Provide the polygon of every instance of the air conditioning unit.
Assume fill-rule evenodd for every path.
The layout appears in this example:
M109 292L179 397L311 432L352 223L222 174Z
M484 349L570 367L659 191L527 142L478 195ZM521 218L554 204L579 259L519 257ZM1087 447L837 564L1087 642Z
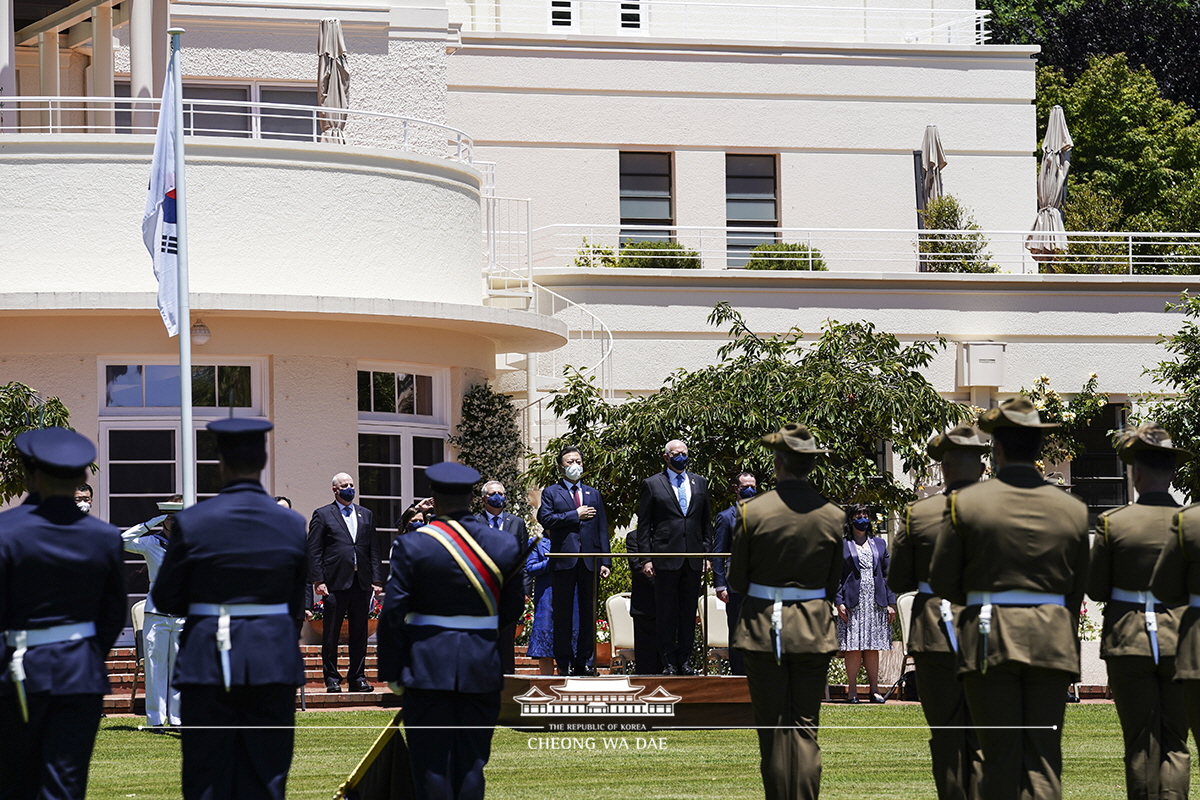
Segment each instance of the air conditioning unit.
M976 387L1000 387L1004 382L1006 344L998 342L960 342L958 353L958 384L959 388Z

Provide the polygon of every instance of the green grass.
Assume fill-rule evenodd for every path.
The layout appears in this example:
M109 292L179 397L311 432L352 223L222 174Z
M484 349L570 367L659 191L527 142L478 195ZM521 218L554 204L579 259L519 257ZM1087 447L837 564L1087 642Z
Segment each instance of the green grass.
M514 800L551 795L557 800L593 800L597 797L660 800L720 796L729 800L758 800L762 796L755 734L751 731L699 731L641 734L665 739L665 749L637 749L638 734L624 734L629 749L606 749L597 735L594 750L536 750L537 739L551 736L497 729L487 773L489 799ZM855 707L827 706L822 709L823 799L870 797L874 800L921 800L935 796L928 768L927 732L918 706ZM178 798L179 741L171 736L154 736L135 730L140 718L112 718L103 720L92 765L88 798ZM329 798L373 742L377 732L394 714L384 710L297 714L296 752L287 791L291 798ZM1064 739L1064 797L1093 800L1124 799L1121 735L1113 705L1068 706ZM891 726L882 728L840 728L835 726Z

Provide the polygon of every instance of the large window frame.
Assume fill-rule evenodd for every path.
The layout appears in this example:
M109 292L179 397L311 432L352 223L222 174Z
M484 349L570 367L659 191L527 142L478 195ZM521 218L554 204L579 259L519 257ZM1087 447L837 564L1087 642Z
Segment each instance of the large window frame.
M772 229L761 234L755 234L745 230L729 233L727 241L727 268L742 268L750 259L750 251L757 246L778 241L779 215L779 160L776 154L748 153L726 153L725 185L726 223L727 228L752 228L759 227ZM770 162L770 175L758 174L752 169L745 169L750 164L765 165ZM770 203L771 217L746 213L750 209L765 208ZM770 194L762 190L770 182Z
M631 241L672 241L676 210L676 172L673 151L619 151L618 180L619 210L621 227L620 242L622 246ZM666 201L667 216L648 216L629 213L640 210L638 204L659 203ZM666 172L661 171L661 167L653 171L646 169L650 160L665 162ZM645 162L640 168L636 162L640 159ZM659 230L644 230L646 226Z
M174 407L108 407L105 402L107 391L107 367L112 366L178 366L178 357L136 355L103 357L97 360L97 395L98 413L101 418L126 417L173 419L178 422L178 412L171 414L169 410ZM242 417L265 417L266 399L269 395L267 361L266 357L204 356L193 360L193 366L250 366L251 405L247 407L232 408L233 416ZM206 420L230 416L230 407L221 405L219 396L216 406L193 406L193 416Z
M359 361L356 372L355 396L357 405L357 373L363 371L426 376L431 377L431 386L433 394L431 415L370 411L358 411L358 420L362 423L398 424L438 428L447 427L449 422L449 404L450 374L448 368L405 363L374 361Z

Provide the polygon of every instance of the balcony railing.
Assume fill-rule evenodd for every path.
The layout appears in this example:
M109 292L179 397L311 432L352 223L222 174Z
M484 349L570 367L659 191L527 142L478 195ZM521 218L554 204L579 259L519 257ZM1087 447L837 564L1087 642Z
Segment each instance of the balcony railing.
M628 37L682 38L785 42L832 42L886 44L913 43L941 45L984 45L991 36L986 25L991 11L952 9L865 7L860 5L754 4L660 0L539 0L535 2L511 2L507 0L469 3L464 0L449 0L451 20L462 21L462 32L489 32Z
M582 225L561 224L535 229L532 234L532 256L534 268L615 267L732 269L744 267L751 260L759 261L758 268L814 269L835 272L948 272L1057 273L1150 275L1200 275L1200 233L1072 232L1064 233L1065 250L1052 254L1033 254L1025 247L1030 231L793 228ZM755 252L756 245L791 245ZM663 248L662 242L674 243L679 248Z
M314 106L242 101L183 100L185 135L230 138L267 139L341 146L322 130L322 119L335 114L343 123L343 144L416 153L468 163L472 160L473 140L462 131L442 124L390 114L353 110L332 110ZM154 135L160 99L19 96L0 98L0 134L48 134L91 135L109 133Z

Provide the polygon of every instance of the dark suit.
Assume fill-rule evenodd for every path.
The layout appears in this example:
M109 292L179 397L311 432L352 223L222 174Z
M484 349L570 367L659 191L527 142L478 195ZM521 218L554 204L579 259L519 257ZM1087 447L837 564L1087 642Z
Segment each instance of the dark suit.
M296 636L296 621L303 616L307 562L303 518L276 503L256 480L239 480L226 485L217 496L175 514L175 529L150 596L161 613L187 617L176 664L175 681L181 688L182 748L183 798L283 798L292 756L295 688L304 683L304 671ZM217 644L218 616L188 613L195 603L287 605L287 613L230 617L229 690L225 688L220 649ZM241 726L282 726L278 729L237 729Z
M561 672L582 672L594 655L595 641L595 625L594 558L551 558L552 608L555 659ZM579 483L580 501L578 505L568 482L562 481L546 487L543 491L537 517L551 543L551 553L610 552L608 523L602 497L595 488ZM593 506L597 513L590 520L582 520L576 511L580 506ZM574 621L576 592L578 599L578 625ZM603 566L611 566L611 559L605 558L600 560ZM575 640L571 640L572 630L576 631Z
M391 570L378 634L381 679L405 685L404 718L417 798L481 798L485 795L483 770L490 755L490 743L498 716L503 683L495 629L457 629L407 622L410 613L446 616L488 616L486 604L451 555L432 535L417 531L398 537L392 549ZM484 527L474 515L464 513L459 521L505 577L498 604L498 627L513 624L523 610L523 587L520 574L522 547L513 536Z
M382 585L381 556L371 511L358 505L350 505L357 520L357 534L353 539L340 503L335 502L315 510L309 525L307 541L310 574L309 581L314 584L324 583L328 592L324 600L322 648L323 676L327 685L340 683L342 677L338 670L338 642L343 621L349 617L349 660L346 677L351 684L365 679L365 662L367 646L367 621L373 585Z
M728 558L713 558L714 589L728 591L728 599L726 603L726 614L731 641L744 597L742 594L729 589L726 575ZM733 530L737 520L738 508L736 504L717 514L713 527L714 531L712 553L729 552L732 545ZM744 658L740 650L730 647L730 671L735 675L745 675Z
M634 631L635 670L637 674L658 674L662 672L663 664L658 647L654 590L654 581L643 573L642 568L645 559L633 558L628 560L631 573L630 613L633 621ZM636 533L629 533L626 538L626 550L630 553L639 553Z
M515 636L516 620L510 625L500 629L498 642L502 674L515 674ZM524 551L528 538L527 526L522 518L504 511L500 511L499 518L500 530L512 534ZM491 527L491 516L486 510L475 517L486 526ZM532 596L531 586L525 586L526 581L523 576L522 581L525 595Z
M835 600L835 605L845 605L848 611L853 611L862 601L873 602L882 608L895 604L896 597L889 587L887 581L890 564L890 556L883 540L877 537L868 537L867 541L873 552L873 574L874 596L870 598L861 598L861 587L862 579L857 547L853 540L845 539L843 545L843 575Z
M29 723L22 722L9 667L15 648L3 644L0 666L0 797L60 800L84 797L90 758L101 714L103 697L110 689L104 661L124 624L126 606L120 533L116 528L78 510L71 497L52 497L36 506L26 504L0 514L0 631L34 630L63 625L94 622L96 635L85 638L29 647L24 657Z
M650 554L655 573L654 586L659 647L665 667L683 668L690 660L695 634L695 621L703 564L703 558L654 558L653 553L710 552L713 538L712 517L706 479L691 472L682 473L691 493L686 514L681 510L673 471L665 470L642 481L639 495L637 536L639 552Z

